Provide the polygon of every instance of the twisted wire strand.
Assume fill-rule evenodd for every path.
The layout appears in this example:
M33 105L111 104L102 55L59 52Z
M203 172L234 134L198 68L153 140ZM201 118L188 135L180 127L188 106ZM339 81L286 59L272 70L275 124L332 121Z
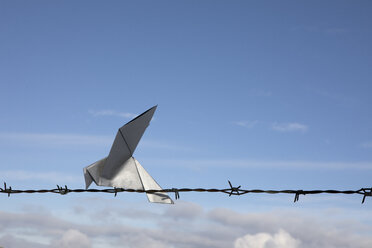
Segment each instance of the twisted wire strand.
M367 196L372 196L372 188L363 188L356 190L331 190L333 189L325 190L274 190L252 189L241 189L240 186L234 188L229 180L229 187L224 189L208 188L210 189L202 188L173 188L157 190L147 190L137 189L117 188L95 189L71 189L66 186L62 187L57 184L57 188L51 189L26 189L22 190L18 189L12 189L12 187L7 187L6 183L4 183L4 187L0 189L0 193L8 194L8 198L12 194L20 194L27 193L25 194L44 193L52 193L64 195L70 193L83 193L87 192L92 193L108 193L116 195L121 192L140 193L147 193L151 194L158 193L174 193L176 199L179 199L179 192L197 192L218 193L222 193L230 195L238 196L246 194L295 194L294 202L298 201L300 195L321 194L348 194L346 195L356 194L363 195L362 203L364 203Z

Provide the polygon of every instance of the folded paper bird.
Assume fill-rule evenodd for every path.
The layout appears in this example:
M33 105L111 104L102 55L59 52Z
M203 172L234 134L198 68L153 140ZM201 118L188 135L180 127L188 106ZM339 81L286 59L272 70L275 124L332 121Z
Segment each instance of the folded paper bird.
M121 127L118 131L108 156L84 168L84 175L87 189L94 180L96 185L139 190L162 190L158 183L154 180L133 156L133 154L142 136L149 124L155 111L157 106L154 106ZM155 193L147 193L148 200L151 202L173 204L172 200L166 193L160 192Z

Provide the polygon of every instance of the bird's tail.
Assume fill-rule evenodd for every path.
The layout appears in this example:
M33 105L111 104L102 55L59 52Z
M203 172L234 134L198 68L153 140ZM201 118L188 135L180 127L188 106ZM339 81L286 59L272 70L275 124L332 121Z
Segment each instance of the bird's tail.
M99 179L101 174L102 168L104 165L107 158L107 157L104 158L84 168L83 169L85 180L86 185L86 189L88 189L88 188L93 181L97 184L95 185L99 185Z

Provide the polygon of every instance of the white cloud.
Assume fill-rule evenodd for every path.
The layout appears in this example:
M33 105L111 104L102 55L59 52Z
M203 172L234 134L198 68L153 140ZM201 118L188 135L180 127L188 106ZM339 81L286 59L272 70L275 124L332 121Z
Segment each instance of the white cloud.
M73 229L70 229L63 233L63 234L61 238L57 240L52 242L52 247L59 248L70 248L74 247L83 248L90 248L91 246L91 242L89 238L84 234L77 230Z
M160 141L150 140L144 139L144 140L140 142L141 146L148 148L155 149L163 150L176 151L184 151L186 152L194 150L192 149L194 148L183 146L181 146L177 144L171 143L169 143L165 141Z
M349 96L347 95L341 94L337 92L331 92L323 90L318 90L320 91L316 91L317 94L330 100L340 103L348 105L354 105L358 100L354 97ZM335 33L339 32L335 28L333 32L332 30L331 32Z
M349 32L349 30L345 28L341 27L330 27L312 26L296 26L291 28L291 31L301 31L315 33L322 33L334 35L339 34L345 34L345 33Z
M188 202L178 201L177 204L177 208L169 208L165 211L164 215L168 218L172 218L172 217L177 220L179 219L188 220L193 220L203 215L203 210L201 206L197 204Z
M49 248L48 246L43 244L39 242L33 242L26 239L9 234L4 234L6 235L0 236L0 247L3 248L15 248L19 247L36 248Z
M343 34L349 32L349 30L345 28L333 27L335 28L328 28L323 31L327 33L330 34Z
M253 235L249 234L239 238L235 241L234 246L236 248L296 248L300 246L300 241L292 237L289 233L282 229L280 229L276 234L272 235L268 233L258 233Z
M366 142L360 145L364 148L371 149L372 147L372 142Z
M304 124L293 122L295 123L273 123L271 127L273 130L281 132L305 132L308 130L308 126L304 125Z
M0 133L0 142L16 142L20 144L33 145L94 145L109 145L113 142L113 137L108 136L92 135L70 134L48 133Z
M270 125L270 129L281 132L305 132L309 129L307 125L295 122L289 123L276 123L276 122L269 124L263 121L253 120L244 120L240 121L234 122L236 125L247 128L251 128L255 127L258 123L266 125Z
M50 182L54 183L59 182L68 183L72 183L81 182L81 176L76 176L64 173L56 172L40 172L25 170L7 170L5 171L0 171L3 180L8 181L25 181L29 180L36 181Z
M124 118L129 119L135 118L137 115L132 113L126 112L120 112L113 110L108 110L92 111L92 110L88 112L96 117L101 116L112 116Z
M239 126L248 128L252 128L259 122L256 120L252 121L240 121L233 123Z
M364 169L368 170L372 169L372 162L368 161L343 162L341 161L315 161L293 160L261 160L239 159L205 159L195 160L191 159L189 160L185 159L183 160L179 159L175 160L171 159L151 159L151 163L157 166L171 167L175 165L175 163L178 167L191 168L189 169L202 168L209 168L207 167L216 168L216 167L223 168L243 168L247 169L254 168L282 168L311 169L309 170L316 169Z
M0 133L0 144L3 143L7 145L15 143L19 146L33 146L37 145L42 146L95 146L110 147L114 140L114 136L98 135L67 134L51 133ZM146 140L146 139L140 142L141 146L153 149L165 150L178 151L190 151L193 149L188 147L182 146L175 144L167 143L166 141Z
M272 96L272 92L270 91L257 89L253 89L249 91L248 94L252 96L264 97L268 97Z

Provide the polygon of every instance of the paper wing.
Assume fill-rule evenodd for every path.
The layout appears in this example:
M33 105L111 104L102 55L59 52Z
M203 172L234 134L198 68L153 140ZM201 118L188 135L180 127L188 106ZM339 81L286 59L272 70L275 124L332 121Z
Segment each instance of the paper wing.
M120 128L118 131L106 162L103 168L102 173L102 177L109 180L115 177L119 171L121 166L132 156L142 136L149 124L156 109L156 105L135 118Z
M141 179L141 181L145 190L163 190L160 186L149 174L135 158L133 158L136 164L139 175ZM173 200L169 197L167 193L158 192L156 193L147 193L148 200L151 202L162 203L170 204L174 204Z
M158 106L154 106L132 120L119 129L119 131L122 135L125 140L132 155L133 155L134 152L139 142L150 122L157 107Z

